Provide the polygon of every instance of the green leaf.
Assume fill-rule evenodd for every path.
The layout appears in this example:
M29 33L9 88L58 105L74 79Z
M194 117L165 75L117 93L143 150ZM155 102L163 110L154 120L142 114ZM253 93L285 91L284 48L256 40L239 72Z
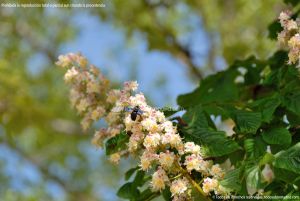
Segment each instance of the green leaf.
M129 137L126 132L127 131L122 131L121 133L111 138L105 143L106 151L106 155L110 155L120 151L126 149L128 141L129 141Z
M282 92L294 92L299 90L300 88L299 70L296 66L290 65L288 66L284 66L284 68L282 68L282 76L281 74L282 79L281 84L280 82L282 88L283 88ZM285 96L287 95L283 93L284 97Z
M238 144L237 143L226 136L225 132L221 131L218 131L210 130L206 128L202 128L195 126L193 126L186 130L185 129L184 135L187 140L189 140L193 141L197 144L201 145L206 155L214 157L223 156L233 152L239 149L240 148Z
M296 126L300 125L300 116L297 115L291 112L288 112L286 113L288 122L289 122L291 127L298 127Z
M274 167L273 169L275 177L278 180L280 180L290 184L293 184L295 180L296 180L298 176L299 178L299 174L294 173L296 172L289 171L285 169L279 168Z
M132 182L129 182L123 185L119 190L117 194L119 197L137 201L147 200L150 197L148 196L152 196L156 197L156 193L152 193L150 189L150 193L146 188L141 194L138 188L143 186L147 180L147 178L145 178L145 172L141 170L140 170L138 171L137 171L135 177ZM133 168L126 172L125 178L127 179L131 178L130 177L137 169L138 168Z
M148 188L146 189L140 193L139 197L137 197L133 200L138 201L147 201L151 200L159 195L159 193L155 192L154 192L150 189Z
M252 187L250 188L258 189L260 184L261 174L261 173L260 169L258 165L257 165L250 167L246 168L246 180L247 186Z
M248 155L252 155L254 151L254 139L250 138L246 139L244 141L244 148L246 152Z
M141 170L139 170L136 174L134 181L133 179L133 184L139 187L143 186L145 182L144 178L145 174L145 172Z
M254 139L254 151L253 149L254 158L258 158L262 156L266 153L267 145L264 141L261 136L256 136Z
M262 116L262 121L269 123L272 120L273 114L278 106L281 104L280 98L278 94L276 92L276 94L270 97L265 98L254 101L250 106L256 111L260 111Z
M261 120L261 115L260 113L247 111L241 110L236 110L233 114L233 120L234 120L236 124L237 132L244 133L256 133L257 129L260 127L262 119Z
M226 133L222 131L218 131L214 130L214 126L212 121L210 119L205 113L200 105L189 109L183 117L185 121L189 123L189 125L183 128L182 131L186 140L190 140L202 146L207 155L212 156L222 156L236 151L239 147L237 143L226 136Z
M137 188L132 182L127 182L129 183L126 183L118 190L117 195L122 198L127 199L133 199L137 198L140 194L140 192Z
M228 157L229 158L231 163L233 164L231 165L238 166L236 165L240 164L241 160L242 162L245 156L244 155L244 151L240 149L234 152L229 154Z
M177 104L185 108L197 105L201 103L222 102L234 100L238 99L239 95L237 86L234 82L235 78L237 77L239 73L236 69L229 69L226 71L220 72L216 74L209 76L200 82L200 86L191 93L185 94L178 96L177 100Z
M189 125L197 124L198 127L205 128L209 128L209 121L211 121L211 119L205 115L205 113L202 108L201 105L197 105L197 106L192 107L188 109L186 113L182 117L185 122L188 122Z
M172 199L172 195L170 191L170 187L166 187L162 192L163 197L165 201L171 201Z
M282 31L283 29L278 21L279 20L276 20L270 24L268 28L269 33L268 37L273 40L277 40L277 37L278 33Z
M268 59L268 64L270 65L271 69L277 69L285 65L287 60L288 60L288 55L286 51L280 50L276 52ZM277 33L276 35L276 40L277 38Z
M287 129L286 128L278 127L273 127L269 129L264 131L262 134L262 136L265 142L266 142L269 144L286 145L290 144L292 140L291 135Z
M296 92L291 92L289 93L284 97L283 104L288 110L298 115L300 114L300 91L294 91Z
M136 171L137 169L138 171L139 167L134 167L136 168L132 168L128 170L125 174L125 179L127 182L128 178L129 180L130 178Z
M261 166L262 166L266 164L271 164L274 160L275 158L273 154L272 156L272 154L267 152L260 161L259 164Z
M273 164L275 167L285 169L293 172L298 173L300 172L300 142L298 143L286 150L282 151L281 151L275 155L275 160Z
M237 192L241 190L240 172L240 170L238 167L237 169L231 170L228 172L226 174L224 178L220 183L222 186Z
M172 116L174 114L180 111L178 110L177 110L171 107L162 107L164 108L160 108L159 111L163 112L166 117Z
M244 148L248 158L254 159L256 160L260 158L266 153L267 145L263 140L261 136L256 136L253 138L248 138L244 140Z

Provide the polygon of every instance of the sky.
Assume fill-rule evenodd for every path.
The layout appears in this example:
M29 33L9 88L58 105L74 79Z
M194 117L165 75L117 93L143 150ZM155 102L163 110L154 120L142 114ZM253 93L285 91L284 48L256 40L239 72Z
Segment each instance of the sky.
M180 94L192 91L197 85L197 83L193 83L188 76L187 68L179 61L167 53L159 51L148 51L148 45L145 39L139 33L135 33L132 41L128 44L126 37L122 29L114 27L111 23L100 21L98 17L92 16L87 13L80 13L75 16L73 22L79 27L80 33L75 40L63 45L61 49L61 53L76 52L80 52L88 58L90 62L97 66L110 78L120 83L132 79L132 74L135 70L137 76L133 78L137 80L140 87L140 91L151 97L149 97L156 107L171 106L176 106L176 97ZM203 63L208 46L205 34L202 29L198 28L187 37L194 37L193 49L203 56L198 59L197 63ZM159 82L164 83L162 86L156 86Z

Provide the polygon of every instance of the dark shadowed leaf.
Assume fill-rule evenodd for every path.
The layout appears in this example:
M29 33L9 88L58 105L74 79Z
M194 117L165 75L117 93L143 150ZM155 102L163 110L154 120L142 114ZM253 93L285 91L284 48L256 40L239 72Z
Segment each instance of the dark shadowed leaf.
M282 31L283 29L278 21L279 20L276 20L270 24L268 28L269 34L270 35L268 35L270 39L274 40L278 39L277 38L278 33Z

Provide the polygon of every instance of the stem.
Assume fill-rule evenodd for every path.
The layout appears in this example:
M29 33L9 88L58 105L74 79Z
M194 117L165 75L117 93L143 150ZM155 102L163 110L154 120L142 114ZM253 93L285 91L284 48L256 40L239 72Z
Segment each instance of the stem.
M188 172L179 165L178 165L182 173L190 182L193 186L202 196L206 198L207 201L213 201L210 199L211 198L207 196L202 189L197 183L198 182L195 182Z
M174 180L182 176L182 174L178 174L178 175L170 179L173 180Z

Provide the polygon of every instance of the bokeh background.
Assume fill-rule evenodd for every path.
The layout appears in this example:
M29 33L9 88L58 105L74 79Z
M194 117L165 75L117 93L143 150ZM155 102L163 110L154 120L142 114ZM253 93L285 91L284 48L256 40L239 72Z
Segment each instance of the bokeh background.
M125 160L117 167L109 163L102 150L98 150L89 143L94 132L101 123L86 133L82 132L79 125L79 118L70 106L68 99L68 89L63 82L63 71L54 65L58 55L70 52L80 52L101 69L103 73L117 85L127 80L138 80L141 89L155 107L176 106L177 95L191 91L197 86L201 78L225 68L236 58L244 58L252 54L264 59L275 50L276 42L267 38L267 27L284 7L283 2L278 0L150 0L57 1L31 1L31 3L105 3L105 8L8 8L0 7L0 200L11 201L38 201L42 200L77 201L109 201L120 200L116 195L116 191L124 181L122 176L126 170L137 165ZM29 3L25 1L2 1L0 3Z

